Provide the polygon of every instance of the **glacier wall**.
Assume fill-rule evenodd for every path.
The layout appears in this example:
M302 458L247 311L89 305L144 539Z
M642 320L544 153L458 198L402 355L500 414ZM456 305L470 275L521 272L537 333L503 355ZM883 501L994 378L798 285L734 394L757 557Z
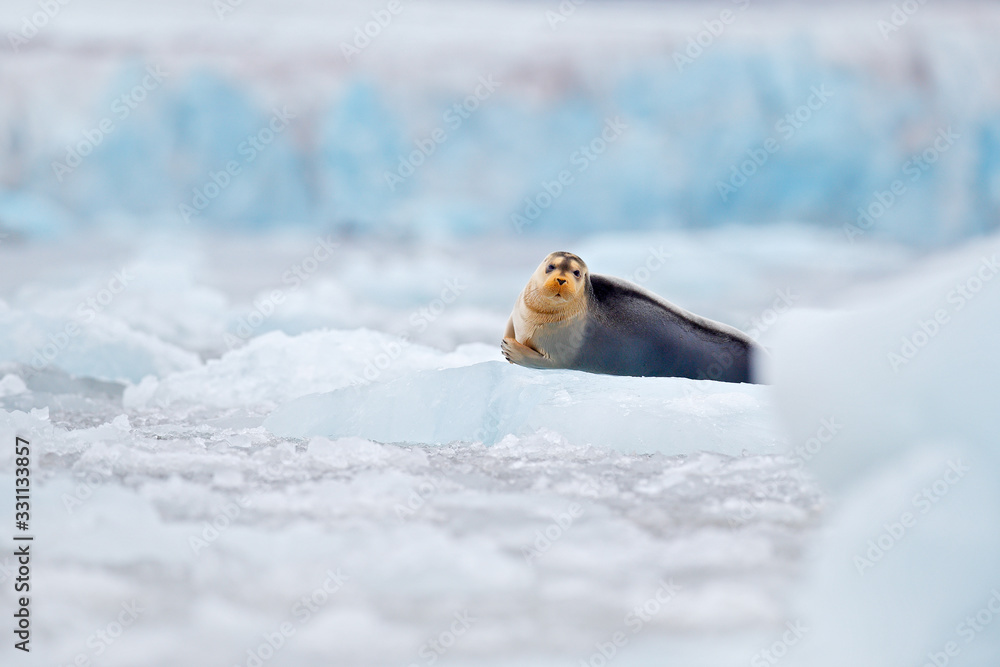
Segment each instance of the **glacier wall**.
M353 232L428 237L571 233L801 221L838 228L852 239L889 238L927 247L993 231L1000 219L1000 50L994 37L1000 11L987 5L923 6L899 25L882 5L801 8L733 3L714 5L592 3L564 16L545 3L406 4L387 20L381 3L260 3L240 6L221 18L191 0L142 12L103 0L87 16L70 6L0 60L6 94L0 105L0 229L32 237L120 227L266 228L288 224ZM8 37L24 27L15 10L0 26Z

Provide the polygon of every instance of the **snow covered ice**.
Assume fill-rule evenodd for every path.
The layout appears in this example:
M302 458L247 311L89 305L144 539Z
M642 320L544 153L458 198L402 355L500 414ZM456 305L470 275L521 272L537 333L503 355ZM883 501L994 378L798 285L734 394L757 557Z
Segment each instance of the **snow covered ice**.
M1000 654L1000 629L993 623L1000 610L997 564L1000 560L1000 493L996 481L1000 465L997 376L1000 360L995 333L1000 323L1000 243L995 237L923 263L905 278L853 298L850 311L837 313L800 313L785 320L777 336L773 372L775 394L796 441L813 434L822 419L836 418L842 428L809 462L821 483L839 499L826 537L817 548L815 572L799 603L815 629L811 642L804 643L803 665L840 665L862 652L876 664L916 664L955 659L958 664L992 664ZM816 349L836 351L819 355Z
M705 666L994 665L1000 652L1000 510L996 445L1000 134L995 7L924 4L898 31L879 32L893 10L876 3L797 10L784 4L585 3L552 27L548 3L411 3L350 60L339 49L385 5L335 1L229 3L225 15L200 0L136 5L98 0L70 4L0 62L0 526L12 525L16 435L30 441L32 454L32 653L23 655L4 642L0 664L133 666L526 665ZM744 329L768 348L767 386L531 370L505 364L498 345L515 298L541 257L553 250L576 251L594 271L629 279L694 312ZM724 5L737 19L690 64L675 59ZM15 607L13 552L0 552L0 617ZM7 44L39 7L20 0L0 21ZM52 168L82 146L90 152L67 172ZM420 150L440 127L447 139ZM106 117L113 129L90 141Z
M776 440L774 424L768 422L766 388L682 379L597 377L576 371L556 371L542 374L497 360L458 368L414 373L372 386L353 386L325 394L304 397L279 408L265 421L266 428L279 435L302 437L312 435L340 436L361 435L382 442L411 442L443 444L455 441L474 441L492 445L509 434L526 435L547 427L577 441L627 452L686 454L694 442L704 449L728 455L782 453L788 448ZM744 435L737 441L730 436L736 430Z
M672 378L621 378L523 369L503 363L496 343L461 343L448 351L367 327L407 322L387 306L356 315L358 328L262 332L227 352L221 331L235 332L255 295L238 296L219 284L216 271L247 243L208 255L203 240L174 241L161 270L185 288L177 322L152 321L146 304L164 285L136 281L129 299L115 300L102 314L127 331L158 331L135 373L112 355L75 355L68 345L40 372L32 367L35 321L47 316L39 303L78 302L81 287L55 278L9 289L3 325L24 337L7 345L2 375L3 438L17 433L33 442L39 468L36 516L38 601L52 612L38 617L39 654L56 661L96 652L86 641L135 600L143 614L101 657L106 664L241 664L287 622L294 631L269 664L424 664L430 644L464 612L476 619L446 655L458 664L572 664L619 631L628 633L620 664L657 664L666 651L685 664L738 664L781 637L785 623L803 622L809 630L796 649L816 664L836 654L837 628L860 634L865 586L878 576L895 577L884 586L912 586L888 558L911 558L918 569L928 551L920 530L949 529L964 535L951 515L934 510L869 573L860 578L853 558L884 530L871 505L886 507L885 524L898 519L912 495L945 473L950 460L973 461L967 451L993 430L976 417L990 395L974 377L990 377L990 348L976 337L997 310L986 287L901 371L944 374L950 335L972 356L968 386L984 391L941 412L936 403L959 400L924 377L897 376L884 356L924 318L920 300L937 284L943 306L954 282L976 273L996 243L915 266L897 246L855 255L858 275L892 269L895 283L867 284L836 309L784 315L762 335L772 351L774 386L737 385ZM501 331L512 295L479 290L471 280L463 298L427 330L452 341L473 330ZM828 298L808 268L780 257L762 258L750 275L781 273L804 305ZM308 293L363 293L367 280L339 261L302 288ZM946 500L971 503L981 520L993 484L970 473ZM400 261L421 265L430 252L454 274L462 273L466 248L410 247ZM720 244L717 235L683 234L634 241L690 247L692 255ZM405 316L441 288L436 274L395 307ZM182 367L138 377L186 348L206 349L214 334L217 352L194 352ZM825 515L822 488L839 498L828 529L852 536L842 542L814 530ZM918 595L899 618L941 622L941 604L921 608ZM860 330L840 355L812 353L830 345L840 325ZM58 267L68 250L48 245L31 259ZM877 406L917 411L925 422L891 421ZM994 542L984 534L971 554L988 570ZM836 236L802 232L798 244L830 247ZM127 265L147 263L143 243L121 251ZM971 563L961 579L975 604L979 579ZM718 264L701 269L718 281L744 281ZM93 363L91 376L70 374L59 365ZM251 269L280 275L284 256ZM267 326L297 318L292 301ZM12 482L13 457L4 452L4 485ZM898 513L889 500L895 488L907 489ZM337 252L356 257L372 251L346 245ZM538 257L528 243L521 276ZM626 618L647 603L656 614ZM789 231L778 227L770 242L776 247ZM887 643L880 633L868 635L874 649ZM380 354L393 359L375 376ZM304 235L297 245L306 253L313 241ZM129 350L135 334L115 341ZM825 544L821 559L803 558ZM904 627L898 641L914 648ZM843 379L816 385L813 376ZM831 590L842 602L826 606ZM759 312L774 306L768 293Z
M254 295L239 297L214 284L217 267L247 245L203 254L208 240L173 241L159 271L183 287L175 322L153 319L146 303L164 290L160 282L137 280L100 314L128 333L107 343L143 354L76 354L95 332L79 333L39 372L32 367L47 303L77 303L90 287L53 279L10 289L3 323L12 341L4 347L3 438L15 432L33 442L41 486L36 498L38 602L52 612L38 615L39 654L56 661L95 653L87 638L134 599L145 612L101 658L105 664L246 664L266 634L290 622L295 633L269 664L424 664L429 642L452 626L456 612L477 619L446 656L457 663L514 664L591 654L596 637L625 628L628 611L648 602L658 612L642 621L632 649L641 665L644 642L681 641L690 633L761 634L783 622L784 605L806 538L821 512L821 493L789 453L789 443L775 423L769 388L669 378L614 378L567 372L543 373L506 365L496 343L461 343L448 352L408 337L366 329L316 328L293 334L262 329L297 318L293 300L238 347L226 352L221 331L234 334ZM515 295L478 287L471 277L462 298L427 329L447 342L482 328L496 340ZM311 294L363 292L367 281L346 262L333 262L301 289ZM464 275L465 248L417 247L401 252L399 262L421 266L432 252L446 274ZM427 275L396 308L405 316L441 289L438 275ZM296 602L322 588L330 570L347 578L308 618ZM391 327L406 320L389 307L372 309L353 325ZM716 240L687 235L636 239L636 243L702 246ZM49 245L32 259L57 267L69 250ZM243 269L281 275L284 257ZM210 343L222 351L193 353L174 368L163 364ZM437 397L437 411L423 411L415 396ZM144 242L126 267L148 263ZM5 450L3 484L11 484L12 458ZM526 266L538 256L530 243L519 250ZM374 252L360 246L337 249L344 257ZM802 267L762 268L802 276ZM377 360L391 352L393 362L379 370ZM298 246L307 253L313 241L304 235ZM498 264L513 246L494 250Z

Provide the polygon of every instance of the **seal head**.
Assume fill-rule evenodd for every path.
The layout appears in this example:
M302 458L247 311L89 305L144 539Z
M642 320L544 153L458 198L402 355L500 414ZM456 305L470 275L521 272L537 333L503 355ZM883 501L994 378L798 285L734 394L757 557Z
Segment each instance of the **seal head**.
M535 270L519 297L508 323L502 346L505 357L513 363L536 368L567 368L578 354L586 328L589 295L591 290L587 266L577 255L566 252L555 252L548 255Z

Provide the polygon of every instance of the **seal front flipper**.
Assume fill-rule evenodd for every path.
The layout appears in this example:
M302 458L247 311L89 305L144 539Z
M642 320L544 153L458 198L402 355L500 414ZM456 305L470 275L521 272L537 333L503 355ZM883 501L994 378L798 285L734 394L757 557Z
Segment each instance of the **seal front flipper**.
M535 350L520 343L511 337L507 337L502 340L501 347L503 355L510 363L532 368L554 368L555 364L549 359Z

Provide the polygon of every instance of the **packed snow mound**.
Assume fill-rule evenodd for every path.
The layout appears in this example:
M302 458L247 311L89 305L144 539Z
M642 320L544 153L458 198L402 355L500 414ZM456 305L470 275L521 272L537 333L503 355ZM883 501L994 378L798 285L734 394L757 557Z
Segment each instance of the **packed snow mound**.
M1000 653L1000 585L995 568L1000 559L1000 486L1000 452L995 435L1000 431L1000 353L996 334L1000 325L1000 239L994 237L925 264L908 276L848 301L849 309L825 314L804 312L786 319L776 332L771 373L778 408L796 443L804 443L805 459L826 488L839 496L829 530L817 548L812 574L798 599L806 625L813 629L796 652L797 664L819 667L855 664L859 655L867 656L865 664L946 664L959 655L963 664L992 664Z
M196 354L182 349L151 334L136 330L121 320L85 307L60 314L47 314L15 309L0 300L0 362L19 363L38 371L51 367L60 368L73 375L100 379L137 382L146 375L160 376L197 367L200 363Z
M996 333L1000 328L1000 238L995 237L930 262L880 288L868 288L868 294L843 311L802 311L789 313L774 329L772 364L767 372L773 382L777 405L796 439L802 442L817 435L826 420L836 420L836 447L824 447L815 453L813 467L830 489L841 490L873 470L895 464L897 458L918 444L955 442L978 447L991 466L1000 460L1000 449L992 445L1000 428L998 377L1000 373L1000 354Z
M463 345L448 353L410 342L406 338L362 329L348 331L313 331L293 337L281 332L271 332L252 339L247 345L190 370L159 379L149 376L137 385L128 387L123 398L126 407L139 408L154 406L161 408L174 404L207 407L256 407L269 410L280 404L307 394L330 391L346 386L392 379L410 371L461 366L500 357L499 347L480 344Z
M494 444L510 434L524 436L546 427L574 441L623 451L674 454L709 451L732 455L785 452L784 444L777 439L770 415L768 387L671 378L642 378L606 376L567 370L533 370L495 360L457 368L409 373L389 382L346 387L328 393L305 396L279 408L265 420L265 427L280 436L301 438L316 435L332 437L358 436L381 442L441 444L458 441Z

